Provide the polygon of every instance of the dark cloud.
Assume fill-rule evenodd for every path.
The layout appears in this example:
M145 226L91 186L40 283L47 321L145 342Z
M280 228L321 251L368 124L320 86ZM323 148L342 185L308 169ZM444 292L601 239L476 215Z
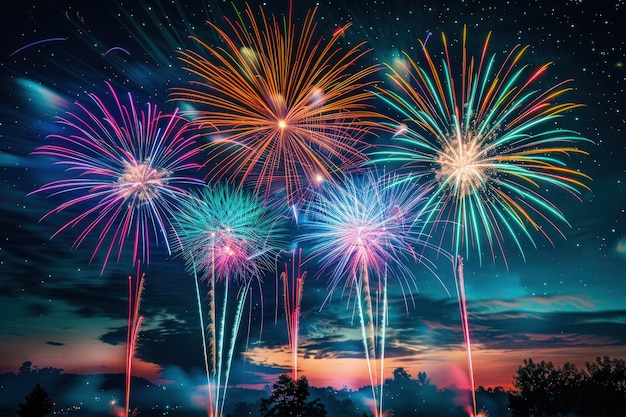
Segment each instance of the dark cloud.
M127 327L113 329L106 333L102 334L99 338L102 342L107 344L114 345L125 344L127 340Z
M28 305L28 310L31 315L36 316L43 316L47 315L50 311L50 310L49 306L39 303L32 303Z
M622 310L599 312L595 311L585 312L564 312L552 311L542 313L523 311L506 311L496 314L476 315L472 316L472 335L475 343L483 343L497 349L513 349L524 343L525 348L534 349L543 349L553 347L592 347L600 345L605 346L618 346L626 344L626 311Z

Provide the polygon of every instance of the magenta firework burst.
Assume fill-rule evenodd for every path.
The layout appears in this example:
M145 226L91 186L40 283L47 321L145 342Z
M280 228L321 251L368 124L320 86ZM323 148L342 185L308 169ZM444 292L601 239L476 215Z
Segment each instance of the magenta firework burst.
M62 199L61 203L43 216L66 211L74 216L59 228L53 237L63 231L80 226L73 246L78 247L92 234L98 237L90 261L104 248L103 271L115 249L120 260L126 240L132 241L132 254L133 264L138 258L148 262L151 240L164 243L169 251L168 232L173 230L170 217L177 208L178 201L187 197L189 193L181 186L202 183L199 179L182 175L200 167L193 159L200 152L186 119L176 114L162 114L155 105L147 103L145 109L138 112L130 92L124 104L111 85L107 84L111 95L111 106L104 99L93 94L89 95L93 103L89 105L77 103L78 111L68 111L65 116L57 118L57 122L63 125L63 134L49 134L50 143L35 149L34 154L51 156L57 160L56 164L65 166L72 177L49 182L33 193L47 193L52 197Z

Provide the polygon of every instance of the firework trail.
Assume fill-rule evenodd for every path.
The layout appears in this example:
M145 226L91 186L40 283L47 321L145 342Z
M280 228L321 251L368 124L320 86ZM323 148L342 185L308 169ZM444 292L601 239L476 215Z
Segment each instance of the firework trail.
M251 185L255 193L264 193L266 201L278 191L284 192L288 205L299 204L307 190L325 180L336 178L348 170L357 168L368 159L362 150L365 145L361 139L374 126L373 119L380 117L368 104L374 95L365 88L373 84L370 78L379 68L375 66L364 66L352 73L367 52L362 42L345 51L337 43L349 24L333 34L329 40L315 39L315 9L308 12L300 28L292 20L292 11L281 21L272 15L269 20L261 7L259 20L255 20L255 13L249 5L245 10L245 17L238 13L239 21L228 21L231 35L213 23L207 22L224 42L223 46L213 47L196 38L202 52L188 50L180 55L186 69L197 77L188 88L173 89L173 98L198 105L201 109L190 113L199 127L207 129L210 136L208 164L210 182L225 179Z
M302 250L300 249L296 258L295 250L291 251L292 261L291 273L287 263L285 263L285 271L280 275L283 282L283 296L288 335L288 339L292 357L292 380L297 381L298 369L297 364L298 354L299 322L304 281L307 273L301 271L301 259Z
M128 55L130 55L130 52L127 50L121 47L119 47L115 46L117 47L112 47L108 49L108 50L103 53L103 56L105 56L109 53L116 50L122 51L126 53Z
M477 412L476 397L474 375L473 364L471 350L471 342L465 290L465 286L462 260L461 256L457 256L457 270L455 274L455 283L462 327L467 354L468 366L471 387L473 410L472 416L477 416Z
M212 188L205 187L191 198L181 203L180 212L174 214L181 243L177 248L186 261L187 269L193 274L196 281L203 278L208 284L208 344L204 335L204 321L200 301L199 311L202 328L209 395L209 414L215 417L223 415L232 358L246 300L253 279L260 279L264 271L272 271L281 241L283 229L281 218L268 208L256 196L224 184L219 184ZM235 296L234 314L230 306L233 283L240 284ZM223 287L223 295L219 298L217 291L220 282Z
M403 261L410 260L419 262L431 269L432 265L429 260L412 248L432 248L423 237L417 225L419 221L418 215L423 209L422 205L425 201L423 190L417 189L407 182L395 182L393 177L376 178L371 173L361 177L347 177L344 185L328 184L316 197L308 208L310 218L307 224L308 231L301 236L301 240L312 242L311 255L318 259L322 270L330 274L329 297L345 277L345 286L355 293L355 307L358 312L365 353L375 406L375 416L383 415L384 350L387 321L387 278L390 271L394 273L406 298L416 284L411 273Z
M125 415L130 415L130 392L132 373L132 364L137 344L138 337L141 325L144 317L139 315L141 296L144 288L145 274L140 274L139 265L139 261L134 285L132 276L128 276L128 322L127 337L126 360L125 397Z
M48 193L53 197L65 196L65 200L43 217L64 211L81 210L78 214L60 228L53 236L79 225L80 231L72 247L77 247L93 234L99 236L90 263L94 258L103 245L106 251L102 268L103 272L114 248L118 246L117 261L121 257L126 239L131 239L133 263L140 258L148 263L150 240L163 241L169 250L168 231L174 231L170 218L180 202L189 195L182 185L201 184L201 180L180 174L200 167L193 159L201 150L196 146L195 137L189 130L189 123L177 114L166 115L159 112L156 106L147 103L145 110L138 112L129 93L127 104L123 104L111 85L108 84L114 104L109 108L102 99L93 94L89 95L97 110L93 111L85 105L77 104L78 111L73 111L56 120L64 127L64 134L52 134L48 138L58 143L43 145L35 150L34 154L51 156L58 160L56 164L64 166L73 177L50 182L32 193Z
M495 55L488 57L489 35L485 41L480 57L470 57L466 47L466 30L463 30L461 69L453 67L446 41L443 35L445 58L439 71L428 50L423 47L424 63L420 66L408 56L412 70L407 74L388 65L389 76L394 88L377 90L379 96L405 118L400 129L397 124L387 123L398 146L374 153L376 162L396 162L413 174L426 175L431 191L427 206L432 208L428 221L443 227L442 240L449 229L454 256L475 247L482 262L481 247L488 243L494 262L498 251L506 264L503 242L507 235L524 256L519 236L524 236L535 246L529 227L539 231L551 242L547 230L552 229L563 235L556 223L568 224L562 212L541 191L548 187L560 188L578 197L579 190L588 188L581 181L588 179L586 175L567 166L567 159L577 154L588 154L577 145L588 141L572 131L555 127L555 123L567 112L582 105L568 102L557 104L557 99L570 90L566 85L570 80L563 81L542 91L538 82L551 64L546 64L533 71L519 63L527 48L514 47L499 66ZM454 73L462 76L457 80Z
M55 38L49 38L36 41L23 46L19 48L13 52L9 55L10 57L14 55L23 50L38 44L55 41L65 41L68 39L64 37L57 37Z

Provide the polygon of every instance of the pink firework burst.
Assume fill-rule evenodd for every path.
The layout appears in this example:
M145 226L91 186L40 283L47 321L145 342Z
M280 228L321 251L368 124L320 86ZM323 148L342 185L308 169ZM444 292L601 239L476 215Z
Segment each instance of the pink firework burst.
M72 247L79 247L92 233L98 237L90 261L103 247L105 251L102 272L117 246L117 260L121 258L126 240L132 240L132 259L149 261L149 248L151 240L164 242L169 252L168 231L175 231L170 220L171 214L177 210L177 202L189 196L183 185L200 184L202 180L182 175L200 167L193 159L200 151L186 119L176 114L162 114L155 105L147 103L145 109L138 112L129 92L127 104L122 102L111 85L107 84L111 93L113 106L108 107L103 99L93 94L88 95L94 103L91 107L77 103L78 110L57 118L57 122L63 125L65 134L53 134L48 137L52 142L35 149L34 154L53 156L58 160L56 164L66 166L72 177L47 183L32 193L49 193L50 197L65 198L57 207L45 214L43 218L59 212L70 211L73 217L59 228L53 237L67 229L80 228Z

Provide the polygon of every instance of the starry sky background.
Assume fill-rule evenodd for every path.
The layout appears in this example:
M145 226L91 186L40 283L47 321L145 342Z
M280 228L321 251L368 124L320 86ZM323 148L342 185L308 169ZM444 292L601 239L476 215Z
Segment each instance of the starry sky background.
M524 60L533 67L552 61L547 82L572 78L574 89L566 99L587 105L567 114L563 124L595 142L586 146L591 155L570 162L592 177L591 192L583 192L581 201L551 190L549 196L564 212L572 227L564 229L566 240L554 235L554 246L537 235L538 249L525 245L526 262L511 247L508 270L502 262L464 261L476 385L510 387L513 375L524 358L582 365L598 356L626 357L626 214L625 69L626 7L624 1L420 1L328 0L317 2L297 2L296 17L318 3L319 35L327 34L349 22L354 23L341 41L349 45L365 39L372 50L365 59L379 63L391 61L404 51L416 58L420 53L419 39L429 37L430 50L441 49L441 31L457 44L464 24L468 27L470 48L480 46L488 32L493 32L491 51L505 52L518 43L531 46ZM167 111L176 105L168 100L169 89L189 82L174 51L191 46L191 33L210 43L217 39L205 23L208 18L224 26L223 15L234 17L233 4L223 1L119 1L93 2L24 0L4 7L1 17L0 72L0 184L0 372L16 372L24 360L38 367L56 367L75 374L124 372L128 279L134 272L129 257L112 264L101 275L99 262L88 264L93 242L73 251L73 231L49 238L71 213L55 215L40 222L42 216L56 205L52 198L27 194L63 173L49 158L30 155L57 127L52 121L77 101L87 102L87 93L104 93L106 80L122 92L131 91L139 103L150 101ZM162 248L153 248L142 304L143 325L137 355L136 374L158 381L201 381L203 372L202 350L192 277L184 271L183 260L169 256ZM407 312L401 294L392 289L386 368L404 367L412 376L424 370L438 386L468 386L466 361L457 303L431 275L416 267L419 290ZM358 325L346 300L336 296L320 310L327 293L325 279L311 273L305 284L302 311L300 366L313 385L357 388L368 383ZM270 274L252 299L250 337L241 337L232 378L234 384L262 387L290 369L286 328L281 305L276 306L277 280ZM437 272L446 286L454 288L451 266L442 261ZM266 1L265 11L280 15L289 10L285 1ZM60 36L67 40L41 44L10 54L33 41ZM103 55L110 47L124 47L130 55L119 50Z

